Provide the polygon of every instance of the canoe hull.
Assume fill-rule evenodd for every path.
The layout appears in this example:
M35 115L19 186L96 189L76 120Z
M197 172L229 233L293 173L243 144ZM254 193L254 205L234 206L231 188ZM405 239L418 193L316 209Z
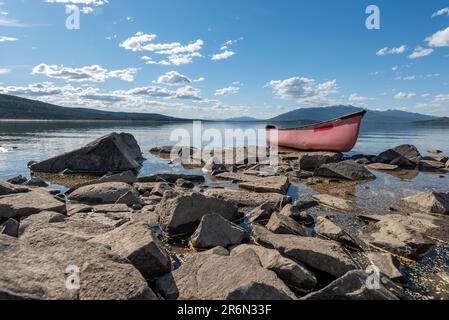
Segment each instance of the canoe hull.
M299 150L316 151L348 152L352 150L356 144L359 136L362 120L366 112L358 113L308 127L291 129L278 129L274 127L267 127L267 145L275 143L277 135L278 145L282 147L294 148Z

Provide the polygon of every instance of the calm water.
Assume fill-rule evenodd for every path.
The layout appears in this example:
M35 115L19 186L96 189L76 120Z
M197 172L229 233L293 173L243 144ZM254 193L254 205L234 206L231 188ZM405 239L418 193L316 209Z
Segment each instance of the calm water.
M192 124L161 124L111 123L85 122L0 122L0 146L10 151L4 152L0 148L0 179L17 174L29 175L27 168L27 162L34 160L42 160L82 146L96 138L111 132L128 132L135 136L147 159L141 172L142 175L161 171L182 170L182 168L169 166L166 161L151 156L148 152L152 147L175 144L170 139L171 133L175 130L184 129L192 133ZM368 125L363 128L360 138L353 152L376 154L394 146L405 143L414 144L424 155L429 149L438 148L449 154L449 128L427 128L396 126ZM265 128L265 123L210 123L202 122L202 130L216 129L222 132L226 129L261 129ZM254 145L258 141L250 141L246 144ZM239 146L243 145L245 141L236 141ZM263 141L265 137L259 137L259 141Z

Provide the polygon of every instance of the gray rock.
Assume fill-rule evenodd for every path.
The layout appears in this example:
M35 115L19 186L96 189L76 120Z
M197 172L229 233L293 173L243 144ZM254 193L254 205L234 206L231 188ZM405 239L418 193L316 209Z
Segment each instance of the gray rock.
M26 240L0 235L0 294L1 299L63 300L128 300L157 299L140 273L125 259L119 257L103 246L98 244L88 243L85 238L48 228L35 233L32 238ZM79 288L67 286L67 284L76 284L76 282L70 282L70 276L75 276L78 268L80 279Z
M183 179L178 179L176 182L176 186L182 188L191 189L195 186L193 182Z
M179 296L179 291L175 280L172 273L170 273L158 278L154 283L155 289L164 299L169 300L177 300Z
M172 189L172 188L168 183L164 182L160 182L155 184L151 192L151 195L154 195L162 197L164 195L165 191L168 191Z
M391 149L390 149L382 153L377 156L377 161L383 163L388 163L393 165L397 165L401 167L416 167L422 159L421 155L415 146L411 145L402 145Z
M359 270L348 272L347 274L333 282L326 287L303 298L303 300L399 300L404 296L400 289L389 279L382 275L379 283L380 289L368 289L367 285L369 275L364 271Z
M285 215L278 213L274 213L266 226L267 229L276 234L289 234L303 236L308 236L308 232L307 228L298 223L291 218Z
M269 202L267 202L251 211L248 215L248 219L250 223L261 222L266 222L270 219L272 214L279 211L278 206L277 208L276 204Z
M209 196L215 197L222 198L242 207L256 207L268 202L279 204L281 206L291 202L290 198L278 193L259 193L246 191L242 190L220 189L209 189L204 192L204 195Z
M342 246L336 242L323 240L317 238L307 237L303 237L292 235L282 235L274 234L261 226L255 225L253 229L253 234L258 242L264 245L267 245L279 251L282 255L286 257L302 263L317 270L325 272L335 277L339 277L352 270L356 269L355 264L345 252Z
M263 267L276 273L279 278L288 286L304 292L309 292L313 290L317 284L317 280L313 273L308 270L302 265L290 259L283 257L279 252L275 250L253 245L241 245L231 250L231 255L234 255L246 252L247 250L251 250L257 254Z
M9 183L16 185L20 185L28 181L29 180L21 175L17 175L12 177L11 177L6 180Z
M427 160L441 162L444 164L448 161L449 161L449 157L445 156L441 156L434 155L430 156L423 157L423 160Z
M427 192L422 192L410 197L405 198L402 200L405 204L414 208L417 208L425 212L439 214L449 214L449 193Z
M315 221L313 217L305 211L301 211L302 209L300 208L311 207L297 202L294 204L289 204L284 207L280 213L282 215L286 216L303 225L307 227L311 227L314 225ZM317 202L312 202L315 203Z
M429 160L423 160L418 163L418 167L420 171L431 171L429 172L436 171L440 171L445 168L445 164L441 162Z
M2 196L14 194L18 193L18 191L15 185L12 184L4 181L0 181L0 196Z
M137 177L134 171L128 171L124 172L115 174L107 175L104 176L98 180L99 183L114 182L121 182L131 184L137 182Z
M39 230L49 227L49 224L58 223L65 221L67 217L65 215L55 212L45 211L22 219L19 227L18 236L22 236L28 233L30 234Z
M366 167L370 169L381 171L393 171L398 169L399 167L396 165L387 164L383 163L371 163L373 164L368 164Z
M195 232L192 236L192 243L195 248L204 249L214 248L218 246L227 247L239 244L243 241L245 231L237 225L227 220L217 213L203 216L200 224Z
M332 209L335 209L339 211L354 211L354 204L352 201L336 197L329 195L323 194L319 195L312 196L316 201L322 205L323 205Z
M274 177L258 178L257 180L250 182L244 182L239 184L240 188L259 193L275 193L286 194L290 186L290 183L287 177L279 176L272 176Z
M90 204L120 203L126 204L130 206L134 204L142 204L142 203L139 197L139 193L131 186L129 184L117 182L112 182L110 183L103 183L82 187L74 191L69 195L69 199L73 201Z
M398 282L404 282L404 278L400 270L400 264L399 260L390 254L388 253L372 252L367 254L372 263L372 265L376 266L380 271L393 281Z
M120 134L112 133L96 140L82 148L50 159L32 164L29 166L32 172L39 172L58 173L66 169L74 173L96 173L119 172L127 171L131 170L135 171L140 169L143 160L141 151L135 139L132 135L124 133Z
M174 285L178 288L180 300L288 300L295 299L295 296L282 281L278 278L274 272L268 270L262 266L258 257L254 252L244 252L246 253L228 256L205 254L196 254L184 263L180 268L173 272Z
M150 176L142 177L138 177L138 182L142 183L161 182L176 183L177 179L182 179L190 181L196 183L201 183L205 182L205 180L204 176L200 175L195 175L175 174L168 173L164 174L158 174Z
M204 252L205 254L220 255L225 256L229 256L230 254L230 253L226 248L219 246L216 247Z
M214 157L211 157L206 163L202 169L202 171L206 174L216 174L227 171L226 167L218 158Z
M17 238L18 237L19 227L19 223L17 220L13 219L9 219L1 225L0 226L0 234L2 234Z
M208 197L198 193L187 193L181 194L166 192L162 200L156 208L156 211L159 215L160 226L169 236L182 235L191 235L197 228L203 216L210 214L218 214L230 221L235 221L243 217L238 211L237 207L228 201L212 197Z
M42 179L37 177L33 177L24 184L25 185L31 187L38 187L47 188L48 186L47 182L46 182Z
M320 235L332 240L351 246L358 247L358 246L355 242L350 235L349 235L341 228L328 219L324 217L317 217L316 220L315 231Z
M326 164L339 162L343 160L343 154L339 153L313 152L315 153L307 153L299 157L299 162L301 170L310 170L312 171L317 169L323 165Z
M449 160L448 160L445 165L446 169L449 169Z
M29 216L44 211L52 211L65 214L66 212L66 207L65 203L57 199L45 190L36 189L36 190L26 193L21 193L0 197L0 218L19 218Z
M91 240L93 242L98 242L111 247L113 251L122 257L128 259L142 274L147 279L153 279L156 277L161 276L171 271L171 259L162 245L150 228L141 223L129 222L114 230L96 237Z
M345 179L354 181L374 179L376 178L372 173L363 166L358 164L351 160L347 160L342 162L337 163L333 163L324 165L317 169L314 173L315 176L331 178Z

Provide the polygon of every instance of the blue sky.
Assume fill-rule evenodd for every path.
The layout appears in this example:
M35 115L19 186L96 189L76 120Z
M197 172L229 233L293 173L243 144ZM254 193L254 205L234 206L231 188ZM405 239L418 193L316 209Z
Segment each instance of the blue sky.
M339 104L350 104L371 109L397 109L449 117L449 1L369 1L215 0L0 0L0 92L27 97L70 107L89 107L110 110L138 112L154 112L184 117L224 118L246 115L265 118L298 108ZM376 4L380 10L380 30L368 30L365 25L367 5ZM66 29L66 6L80 8L80 30Z

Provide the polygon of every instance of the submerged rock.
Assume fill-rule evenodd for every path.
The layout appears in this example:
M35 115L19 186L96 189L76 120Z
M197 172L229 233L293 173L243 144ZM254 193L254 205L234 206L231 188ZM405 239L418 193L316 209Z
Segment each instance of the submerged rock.
M225 199L239 206L244 207L256 207L261 205L267 202L278 204L281 206L291 202L291 198L278 193L259 193L240 190L222 189L210 189L203 192L207 196L211 196Z
M132 134L121 133L123 134L112 133L96 140L82 148L50 159L35 163L31 163L29 167L34 172L58 173L67 169L73 173L96 173L119 172L131 170L136 171L140 169L143 160L141 150Z
M198 228L192 236L192 243L195 248L206 249L217 247L227 247L240 244L243 240L245 232L241 227L227 220L220 215L216 214L204 215Z
M425 212L439 214L449 214L449 193L429 192L422 192L413 196L405 198L402 201L406 204L412 207L416 207Z
M370 289L366 286L369 281L369 274L361 270L356 271L350 271L342 277L333 282L326 287L303 298L303 300L400 300L404 295L400 289L389 279L382 275L379 283L379 287Z
M126 183L120 182L112 182L108 183L103 183L82 187L74 191L69 195L69 199L73 201L90 204L124 203L130 206L134 204L142 204L142 203L139 197L139 193L133 187Z
M382 163L386 163L394 165L397 165L401 167L410 167L415 168L422 159L421 155L415 146L405 144L407 145L402 145L386 151L382 153L377 156L377 161Z
M331 178L344 179L355 181L364 180L375 179L376 177L363 166L358 164L351 160L347 160L342 162L337 163L333 163L324 165L317 169L314 173L315 176Z
M332 209L335 209L341 211L353 211L354 209L354 204L352 201L336 197L330 195L320 194L322 195L317 195L313 196L314 200L323 205Z

